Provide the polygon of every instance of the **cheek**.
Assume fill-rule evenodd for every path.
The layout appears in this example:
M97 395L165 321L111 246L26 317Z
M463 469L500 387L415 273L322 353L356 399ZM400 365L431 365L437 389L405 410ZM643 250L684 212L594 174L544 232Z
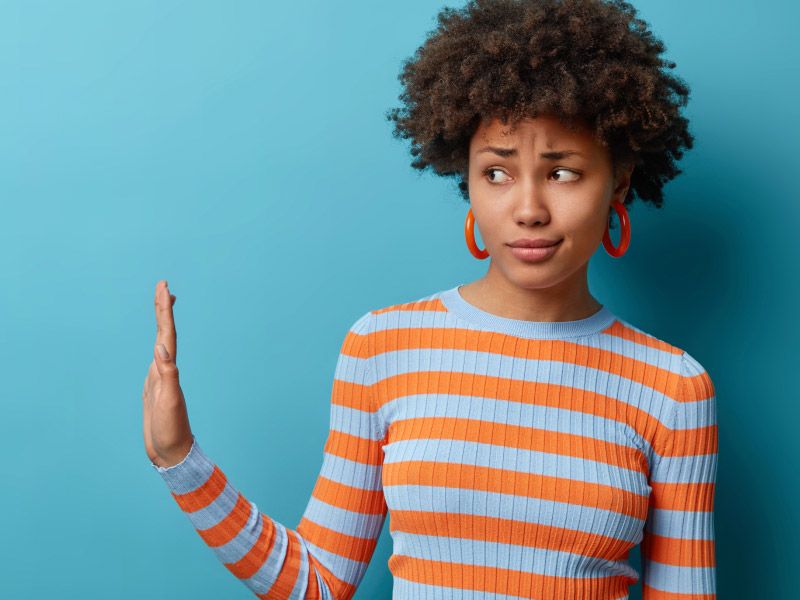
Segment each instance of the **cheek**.
M504 232L508 230L508 215L502 211L500 207L496 205L477 204L472 206L473 214L475 218L474 229L477 235L479 234L485 243L493 245L497 242L504 242L503 237Z
M569 239L571 247L579 252L591 254L602 238L607 217L601 205L593 205L592 208L580 207L575 207L561 215L562 223L561 231Z

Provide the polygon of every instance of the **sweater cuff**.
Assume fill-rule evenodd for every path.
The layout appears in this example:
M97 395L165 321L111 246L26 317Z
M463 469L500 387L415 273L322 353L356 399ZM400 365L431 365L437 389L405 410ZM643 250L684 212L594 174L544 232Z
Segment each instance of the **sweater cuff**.
M172 492L176 494L182 494L192 491L207 481L216 466L205 454L193 434L192 445L186 456L178 463L169 467L161 467L151 461L151 465L160 475Z

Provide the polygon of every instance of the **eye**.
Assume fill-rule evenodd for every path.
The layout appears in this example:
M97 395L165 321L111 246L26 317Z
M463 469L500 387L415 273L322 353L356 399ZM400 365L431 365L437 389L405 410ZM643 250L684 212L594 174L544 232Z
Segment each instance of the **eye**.
M495 171L498 172L503 173L503 171L497 168L493 168L491 167L485 170L484 170L483 174L488 177L490 173ZM493 181L490 179L491 184L492 183L497 183L497 181Z
M561 171L564 171L568 173L575 175L575 178L568 181L574 181L579 175L580 174L576 172L569 169L562 168L558 168L554 170L554 173ZM562 179L558 179L558 181L565 181Z

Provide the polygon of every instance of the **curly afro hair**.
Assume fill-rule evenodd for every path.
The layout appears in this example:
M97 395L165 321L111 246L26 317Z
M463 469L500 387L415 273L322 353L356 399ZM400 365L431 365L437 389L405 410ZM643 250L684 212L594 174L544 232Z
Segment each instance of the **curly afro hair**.
M402 106L388 111L385 118L394 123L393 138L411 139L412 167L422 170L430 166L438 176L459 177L458 187L464 200L469 202L468 185L469 141L483 119L499 118L503 124L539 114L553 114L571 130L587 125L601 145L609 148L613 168L635 165L624 204L630 204L636 196L661 208L663 201L662 185L682 172L675 163L693 143L686 119L678 113L689 97L689 85L661 68L674 69L676 63L659 58L665 45L649 31L633 6L621 0L469 0L462 9L444 7L437 16L438 25L412 57L405 60L400 74Z

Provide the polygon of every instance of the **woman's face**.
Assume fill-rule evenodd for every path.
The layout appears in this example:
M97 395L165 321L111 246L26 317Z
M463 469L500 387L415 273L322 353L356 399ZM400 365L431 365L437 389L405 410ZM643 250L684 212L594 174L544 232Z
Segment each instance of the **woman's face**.
M623 170L619 182L613 178L610 152L596 141L589 130L569 131L556 117L542 115L520 121L513 130L496 119L482 123L470 141L468 182L470 201L477 228L491 259L490 270L498 269L505 278L519 287L530 289L551 287L569 278L578 276L602 241L613 201L622 201L629 186L631 168ZM518 239L543 239L559 242L550 256L540 260L530 260L521 250L517 256L509 245Z

